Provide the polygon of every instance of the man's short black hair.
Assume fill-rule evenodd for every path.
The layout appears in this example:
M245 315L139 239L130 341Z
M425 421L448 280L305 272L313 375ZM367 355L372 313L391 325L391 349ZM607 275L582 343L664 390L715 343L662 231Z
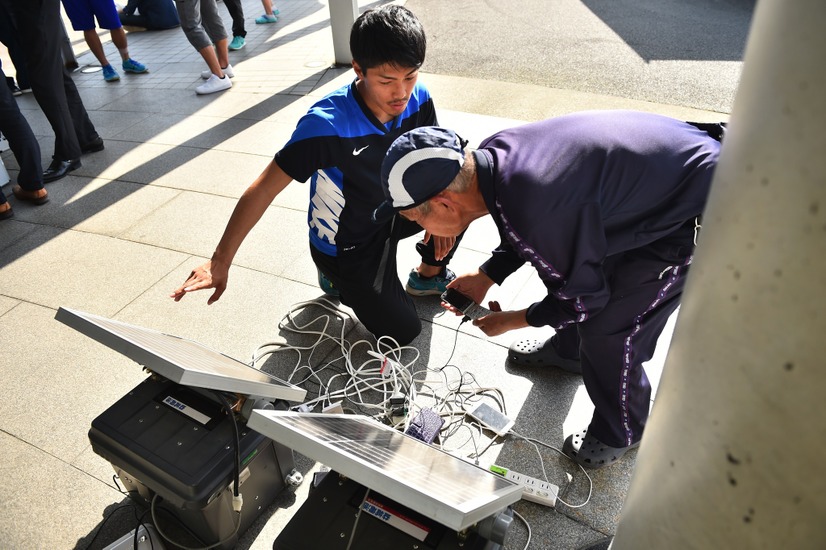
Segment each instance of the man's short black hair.
M419 68L424 62L426 50L426 39L423 27L414 14L403 6L389 4L363 12L355 22L351 30L350 39L351 56L363 71L385 64L398 68Z

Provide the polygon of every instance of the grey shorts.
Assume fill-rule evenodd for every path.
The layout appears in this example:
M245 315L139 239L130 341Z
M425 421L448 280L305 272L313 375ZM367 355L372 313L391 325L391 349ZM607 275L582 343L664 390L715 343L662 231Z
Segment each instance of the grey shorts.
M174 0L179 16L181 27L190 43L198 50L202 49L228 37L221 18L218 12L216 0Z

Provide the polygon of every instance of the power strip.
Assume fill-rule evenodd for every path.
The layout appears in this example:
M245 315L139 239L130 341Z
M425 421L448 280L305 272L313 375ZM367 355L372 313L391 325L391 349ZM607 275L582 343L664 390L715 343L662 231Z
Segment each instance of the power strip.
M523 486L523 490L522 499L548 506L554 508L559 491L558 486L539 479L530 477L497 465L491 465L489 469L492 472Z

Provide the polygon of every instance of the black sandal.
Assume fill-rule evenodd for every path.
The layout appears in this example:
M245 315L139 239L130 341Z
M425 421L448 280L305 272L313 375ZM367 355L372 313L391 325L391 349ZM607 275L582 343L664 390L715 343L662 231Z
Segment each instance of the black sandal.
M627 447L615 448L604 444L585 430L571 435L565 439L562 450L568 457L584 467L592 469L598 469L612 464L621 458L626 452L639 446L639 441Z
M582 374L581 362L577 359L569 359L561 357L557 352L550 339L543 341L532 339L518 340L511 344L508 354L508 358L513 364L524 366L552 366L557 367L567 372L578 374Z

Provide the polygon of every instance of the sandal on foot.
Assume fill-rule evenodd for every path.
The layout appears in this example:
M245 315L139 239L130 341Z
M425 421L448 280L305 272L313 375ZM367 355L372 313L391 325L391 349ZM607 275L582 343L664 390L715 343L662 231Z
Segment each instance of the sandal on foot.
M639 446L639 441L627 447L617 448L606 445L601 442L585 430L583 430L567 437L564 442L562 450L565 455L584 467L592 469L599 469L612 464L618 460L628 451Z
M518 340L511 344L508 354L508 358L513 364L524 366L554 366L571 373L582 374L581 362L577 359L569 359L561 357L553 346L550 338L545 341L533 339Z

